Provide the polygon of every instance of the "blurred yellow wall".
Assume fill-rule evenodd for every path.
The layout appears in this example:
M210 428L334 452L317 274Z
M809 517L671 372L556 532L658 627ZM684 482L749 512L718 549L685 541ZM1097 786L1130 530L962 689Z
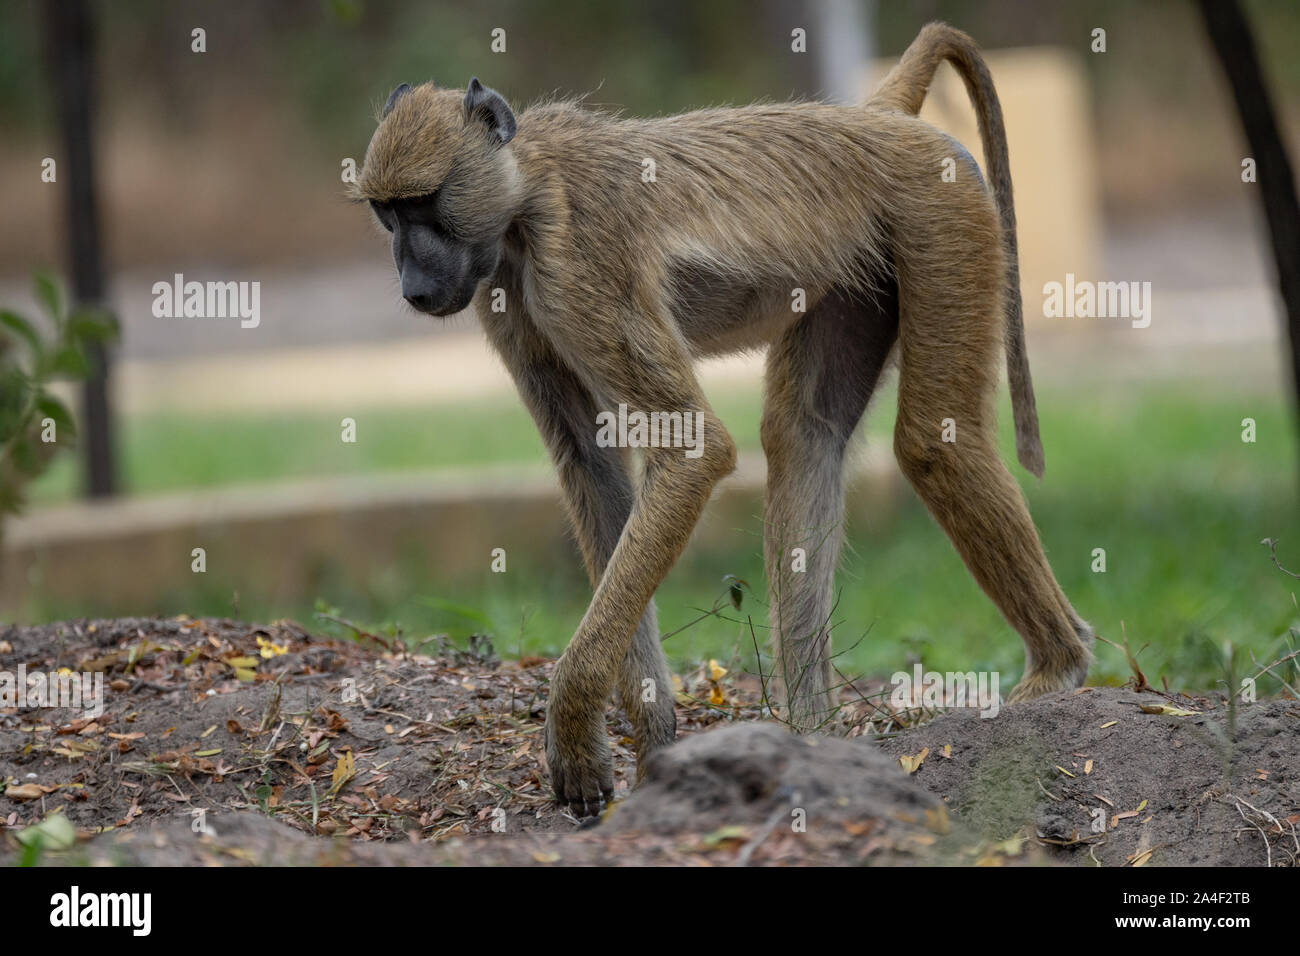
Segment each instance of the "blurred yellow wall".
M1068 271L1083 279L1097 279L1097 249L1100 225L1099 192L1093 130L1083 68L1076 56L1055 48L1030 48L984 52L1004 113L1015 195L1022 287L1027 320L1042 316L1043 283L1063 280ZM974 113L959 75L945 64L938 72L920 116L955 137L983 164L983 154ZM871 73L877 81L885 76L896 60L878 61Z

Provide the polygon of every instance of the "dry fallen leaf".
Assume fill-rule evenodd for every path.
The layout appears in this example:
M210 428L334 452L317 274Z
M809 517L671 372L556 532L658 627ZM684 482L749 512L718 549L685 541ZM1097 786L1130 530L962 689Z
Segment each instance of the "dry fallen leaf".
M700 841L701 848L715 848L738 842L742 842L748 838L750 829L741 825L725 825L704 836Z
M926 824L927 828L934 832L945 836L949 831L949 822L946 806L941 804L936 809L925 809Z
M929 748L925 747L917 754L913 756L903 755L899 757L900 764L906 773L910 775L918 770L924 761L929 752Z
M1154 714L1161 714L1171 716L1181 717L1199 715L1200 712L1175 707L1168 704L1143 704L1140 708L1143 713Z
M288 649L288 645L278 645L270 640L258 635L256 639L259 649L260 656L267 659L287 653Z
M54 789L48 791L37 784L29 783L28 784L12 785L6 788L5 796L13 800L20 801L37 799Z
M332 774L332 784L326 795L333 796L356 774L354 758L351 749L346 749L339 756Z

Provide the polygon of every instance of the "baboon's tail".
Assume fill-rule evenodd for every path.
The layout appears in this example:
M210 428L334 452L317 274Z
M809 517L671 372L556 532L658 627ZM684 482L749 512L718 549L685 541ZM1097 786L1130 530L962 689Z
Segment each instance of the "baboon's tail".
M1025 342L1019 278L1015 215L1007 145L1001 109L989 71L970 36L945 24L935 22L925 26L871 99L869 105L914 114L918 113L940 62L948 60L962 77L975 110L985 155L986 170L1000 215L1007 255L1005 348L1019 462L1040 479L1044 470L1044 459Z

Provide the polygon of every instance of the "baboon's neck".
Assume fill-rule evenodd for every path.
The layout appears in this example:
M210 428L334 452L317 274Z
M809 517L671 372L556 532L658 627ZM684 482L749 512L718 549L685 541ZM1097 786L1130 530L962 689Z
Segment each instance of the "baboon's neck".
M536 124L526 124L526 117L520 121L520 132L511 144L514 161L518 200L505 235L503 263L518 269L543 249L552 247L564 229L569 217L569 206L563 179L558 173L551 145Z

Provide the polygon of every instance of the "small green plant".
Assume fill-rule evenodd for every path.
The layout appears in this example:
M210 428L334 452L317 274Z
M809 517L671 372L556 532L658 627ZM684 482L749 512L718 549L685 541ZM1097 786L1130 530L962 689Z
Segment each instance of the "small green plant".
M0 310L0 519L21 509L26 485L46 469L57 450L71 446L75 437L75 423L67 407L49 389L56 380L77 381L86 378L91 370L87 355L87 345L112 339L118 331L114 316L102 308L84 307L69 311L60 284L49 274L37 273L34 278L35 294L48 319L40 325L10 310Z

